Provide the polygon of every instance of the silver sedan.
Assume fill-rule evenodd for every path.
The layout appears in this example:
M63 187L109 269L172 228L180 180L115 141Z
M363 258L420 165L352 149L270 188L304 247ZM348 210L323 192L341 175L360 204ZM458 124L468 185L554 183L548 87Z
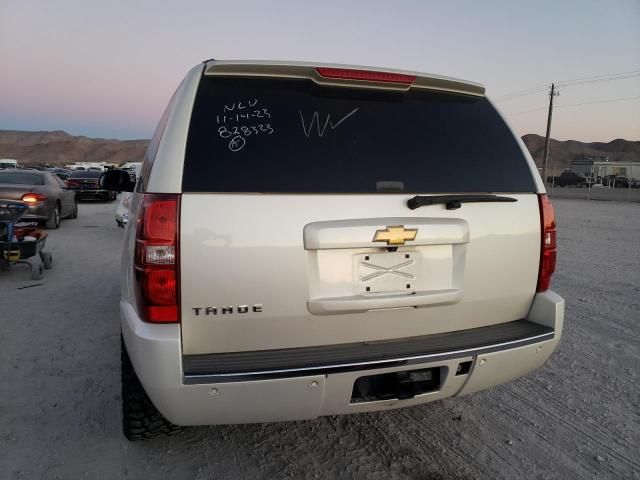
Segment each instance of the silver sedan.
M77 218L78 210L75 191L69 189L61 179L51 173L37 170L7 169L0 171L0 198L14 200L21 200L29 205L29 209L22 218L22 221L36 221L46 223L46 227L55 229L59 228L62 218Z

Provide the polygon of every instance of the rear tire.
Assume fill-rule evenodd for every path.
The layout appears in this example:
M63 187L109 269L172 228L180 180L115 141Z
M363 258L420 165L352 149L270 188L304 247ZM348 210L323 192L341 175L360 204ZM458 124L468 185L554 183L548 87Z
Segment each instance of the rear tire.
M58 229L60 226L61 219L60 206L57 202L56 204L50 218L46 221L45 225L47 229Z
M71 219L77 219L78 217L78 202L76 201L74 201L74 206L72 212L70 216Z
M182 431L182 427L174 425L163 417L150 400L139 380L133 368L124 343L121 336L121 374L122 396L122 410L123 432L126 438L131 441L137 441L149 439L161 435L172 435Z

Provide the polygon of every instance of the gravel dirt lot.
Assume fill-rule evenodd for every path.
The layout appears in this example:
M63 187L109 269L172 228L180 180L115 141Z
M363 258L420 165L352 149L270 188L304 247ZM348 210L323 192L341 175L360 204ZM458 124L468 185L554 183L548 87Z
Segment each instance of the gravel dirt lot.
M522 379L478 394L402 410L289 423L191 428L176 437L156 439L147 443L128 443L121 434L119 420L119 254L122 232L114 223L115 204L81 203L79 219L64 221L61 230L51 232L48 249L53 252L55 264L42 281L32 282L25 267L0 276L0 478L52 479L315 478L565 478L640 478L640 433L638 375L640 364L640 211L639 204L555 199L559 223L559 260L552 288L567 299L565 334L557 351L543 368Z

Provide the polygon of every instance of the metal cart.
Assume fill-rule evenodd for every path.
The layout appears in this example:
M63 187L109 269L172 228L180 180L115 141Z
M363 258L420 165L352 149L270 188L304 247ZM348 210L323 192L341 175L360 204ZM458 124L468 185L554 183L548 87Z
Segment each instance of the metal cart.
M51 253L43 250L46 243L47 233L37 229L33 233L35 240L30 241L24 240L19 241L15 236L15 225L22 217L29 206L25 203L20 201L0 199L0 271L6 271L16 264L24 264L29 266L31 270L31 279L36 280L41 279L44 269L51 269L53 259ZM40 257L37 261L26 261L36 255Z

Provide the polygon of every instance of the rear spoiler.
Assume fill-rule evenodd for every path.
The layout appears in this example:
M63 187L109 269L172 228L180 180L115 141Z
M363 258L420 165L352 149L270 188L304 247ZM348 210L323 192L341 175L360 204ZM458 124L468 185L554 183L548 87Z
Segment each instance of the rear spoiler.
M476 83L448 77L408 71L359 66L313 63L266 61L232 61L210 60L205 62L204 76L224 76L310 79L316 83L322 85L356 88L405 91L412 89L420 89L442 91L482 97L486 93L483 85Z

